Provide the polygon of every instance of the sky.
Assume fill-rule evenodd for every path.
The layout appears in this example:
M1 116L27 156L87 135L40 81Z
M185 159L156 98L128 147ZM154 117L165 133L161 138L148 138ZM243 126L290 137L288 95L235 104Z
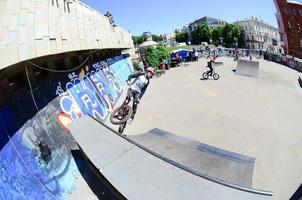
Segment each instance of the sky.
M277 23L275 15L276 11L275 5L273 0L181 0L154 0L150 1L138 0L80 0L84 3L98 11L104 14L109 10L112 14L117 24L128 30L134 35L140 35L146 31L150 31L154 34L161 34L174 32L176 28L180 28L189 23L204 16L209 16L224 20L230 23L254 16L276 27L277 27Z

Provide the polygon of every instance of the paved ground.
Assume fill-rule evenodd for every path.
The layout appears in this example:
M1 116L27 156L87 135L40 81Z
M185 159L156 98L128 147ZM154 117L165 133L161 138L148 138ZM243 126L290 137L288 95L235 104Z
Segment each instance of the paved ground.
M301 128L302 120L302 90L298 84L298 73L283 66L262 60L260 64L260 79L239 76L235 76L232 70L236 68L236 63L229 58L222 58L217 60L224 62L224 66L220 66L215 70L222 76L219 81L210 80L206 81L200 79L201 72L206 70L206 60L202 59L197 63L192 63L185 67L171 69L162 77L153 80L140 105L134 123L127 127L126 133L132 135L146 132L154 128L158 128L220 148L256 158L253 180L253 187L259 189L270 190L275 193L274 199L288 199L295 191L301 183L302 177L302 156L301 152L302 140Z

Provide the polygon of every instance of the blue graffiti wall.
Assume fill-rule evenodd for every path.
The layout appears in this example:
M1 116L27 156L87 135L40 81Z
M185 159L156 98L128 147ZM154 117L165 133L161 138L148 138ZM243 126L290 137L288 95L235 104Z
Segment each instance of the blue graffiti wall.
M76 178L79 174L79 171L75 161L70 151L77 148L76 143L68 131L67 125L83 116L88 114L94 116L99 120L103 121L107 118L121 94L125 85L125 81L132 72L133 67L127 56L123 55L106 61L90 64L86 63L82 68L68 73L59 73L50 79L43 82L33 88L33 96L39 111L35 108L32 97L29 91L20 97L13 99L5 106L0 109L0 200L45 199L67 199L70 192L74 189Z

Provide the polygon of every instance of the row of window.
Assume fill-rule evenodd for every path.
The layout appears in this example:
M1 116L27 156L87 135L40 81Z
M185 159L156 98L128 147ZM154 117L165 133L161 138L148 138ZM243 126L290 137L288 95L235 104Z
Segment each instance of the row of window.
M70 4L73 3L72 1L68 0L64 0L64 12L66 12L70 13ZM52 6L56 6L58 9L60 7L59 2L59 0L52 0Z
M301 27L300 24L297 24L297 31L300 32L301 31ZM288 23L288 27L290 30L293 29L292 25L289 21Z
M275 37L279 36L277 35L279 34L266 28L261 27L256 25L254 25L254 29L256 33L257 32L266 33ZM242 26L240 27L242 30L249 31L247 30L252 31L253 31L252 27L247 28L249 27L247 26Z
M283 8L283 10L282 11L287 14L291 13L291 15L296 16L299 14L302 18L302 9L296 9L298 10L294 9L288 10L287 8Z

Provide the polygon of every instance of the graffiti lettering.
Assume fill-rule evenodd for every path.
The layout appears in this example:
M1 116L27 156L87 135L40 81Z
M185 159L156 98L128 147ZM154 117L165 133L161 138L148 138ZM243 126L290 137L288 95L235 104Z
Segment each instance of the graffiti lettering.
M70 120L74 121L78 119L84 115L90 115L100 120L105 120L108 115L112 110L114 105L121 94L123 86L125 86L125 81L131 73L131 69L129 69L129 65L125 60L121 60L114 64L115 71L105 62L101 62L95 63L91 66L93 70L87 73L80 79L78 75L74 72L67 75L70 81L66 85L66 92L61 97L60 103L62 111L67 115L62 115L62 113L58 113L56 117L58 121L61 119L66 121L59 121L59 124L67 131L66 127L70 121Z

